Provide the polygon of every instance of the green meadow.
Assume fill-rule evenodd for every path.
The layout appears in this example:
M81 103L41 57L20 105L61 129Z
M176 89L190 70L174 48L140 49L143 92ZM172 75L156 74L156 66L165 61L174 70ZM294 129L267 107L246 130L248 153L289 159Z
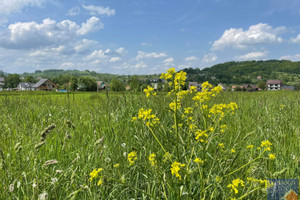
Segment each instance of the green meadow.
M180 101L181 107L172 110L169 105L175 98L164 93L159 93L146 98L145 94L128 92L120 93L107 92L91 93L28 93L24 92L0 93L0 199L235 199L265 199L267 194L266 179L300 179L300 93L288 91L266 92L221 92L209 101L208 109L214 105L235 102L238 107L233 113L226 112L221 122L213 119L208 112L197 108L203 105L194 105L193 94L188 94ZM152 109L149 120L138 115L140 108ZM194 134L201 129L207 135L203 141L197 140ZM184 113L187 106L194 110L192 114ZM197 127L197 131L191 130L191 120ZM263 146L262 142L268 140L271 144ZM151 124L155 118L159 119L158 123ZM185 122L183 115L190 116Z

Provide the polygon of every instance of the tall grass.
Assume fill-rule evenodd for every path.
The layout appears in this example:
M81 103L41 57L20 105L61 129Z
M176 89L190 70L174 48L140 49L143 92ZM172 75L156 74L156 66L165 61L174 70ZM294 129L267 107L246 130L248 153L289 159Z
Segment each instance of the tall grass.
M214 159L214 165L208 160L200 167L205 171L211 172L210 176L204 173L202 177L198 174L192 174L188 181L182 173L183 183L170 173L170 164L163 163L162 151L159 144L155 141L147 128L141 123L133 123L131 118L137 115L139 109L143 107L151 108L160 120L159 131L156 135L165 147L171 148L176 140L168 134L174 132L173 125L173 113L167 109L170 101L164 94L159 94L155 97L147 98L142 94L125 93L121 94L115 93L88 93L39 95L29 94L0 96L0 132L1 136L0 145L0 199L35 199L39 198L60 199L97 199L101 198L114 199L157 199L166 198L173 199L179 197L183 199L199 198L226 199L233 195L227 186L235 178L245 179L250 176L263 179L276 178L300 178L300 92L281 92L234 93L224 92L214 99L212 103L225 103L236 102L239 107L235 114L226 116L223 122L228 126L221 141L227 146L235 148L236 153L227 157L216 148L210 156ZM272 144L272 152L277 156L274 161L264 158L240 170L231 177L224 178L221 183L214 182L213 186L207 188L205 196L200 191L208 186L206 182L210 183L218 174L231 172L239 168L243 164L257 156L256 149L265 140L269 140ZM98 186L93 182L89 181L91 170L102 167L105 171L106 176L102 185ZM159 164L166 171L152 169L147 157L152 153L156 153ZM265 190L258 190L245 197L251 199L263 199L266 195ZM56 127L48 132L43 145L37 148L41 141L41 133L52 124ZM133 166L129 166L127 156L132 151L137 151L137 159ZM240 197L250 191L245 187L239 190ZM245 154L246 145L255 145L254 149ZM119 163L118 169L112 166ZM165 185L161 183L169 183L174 185ZM230 166L224 170L223 166ZM188 105L190 100L186 100Z

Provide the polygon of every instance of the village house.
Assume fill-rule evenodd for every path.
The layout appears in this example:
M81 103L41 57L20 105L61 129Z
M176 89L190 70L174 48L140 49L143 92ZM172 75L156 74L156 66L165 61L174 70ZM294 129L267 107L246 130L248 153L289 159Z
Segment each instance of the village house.
M5 82L4 78L0 77L0 91L2 91L5 84Z
M36 89L32 86L36 85L33 83L28 83L22 82L18 84L17 89L17 90L22 91L31 91Z
M283 86L283 82L280 80L267 80L266 85L267 83L267 90L281 90Z
M53 91L57 89L57 85L55 84L51 81L47 79L40 79L37 83L33 85L33 87L35 90L44 91Z
M258 87L257 89L256 85L250 84L247 84L243 85L238 85L240 86L233 85L231 91L247 91L249 92L258 91Z
M97 91L103 90L107 88L108 87L108 83L107 85L104 81L97 81Z
M189 88L189 91L191 86L195 86L197 89L197 91L201 91L202 87L202 84L200 84L197 82L189 82L189 85L188 90Z

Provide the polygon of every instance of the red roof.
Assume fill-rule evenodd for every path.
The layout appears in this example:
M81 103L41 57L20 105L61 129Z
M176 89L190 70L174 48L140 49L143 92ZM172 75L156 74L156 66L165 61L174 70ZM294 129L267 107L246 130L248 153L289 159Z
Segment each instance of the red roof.
M272 84L282 84L282 81L280 80L267 80L267 85Z

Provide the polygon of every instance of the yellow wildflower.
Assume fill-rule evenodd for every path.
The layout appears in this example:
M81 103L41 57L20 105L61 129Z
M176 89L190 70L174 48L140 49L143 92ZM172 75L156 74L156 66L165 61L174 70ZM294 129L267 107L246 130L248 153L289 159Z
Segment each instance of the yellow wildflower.
M265 140L267 141L262 141L261 143L261 147L263 147L265 151L270 151L271 150L270 146L272 145L271 141L270 143L269 140Z
M219 143L218 146L222 148L226 148L225 147L224 143Z
M128 160L130 164L130 166L134 164L135 162L133 161L137 160L137 155L136 151L134 151L128 154Z
M199 164L203 164L204 162L202 159L197 157L197 158L194 159L194 163L195 162Z
M255 146L251 145L246 146L247 149L251 149Z
M236 151L233 149L231 149L231 153L235 153Z
M117 168L121 165L118 163L112 166L115 168Z
M227 186L227 187L231 189L231 191L235 193L236 195L238 192L238 188L240 184L243 188L245 185L244 186L245 182L239 179L236 179L232 181L232 183Z
M150 153L149 160L151 164L151 166L154 166L152 167L156 166L157 162L156 160L156 156L153 152L151 155Z
M180 181L181 179L181 175L179 173L180 168L185 166L185 164L182 164L176 161L172 163L171 167L170 171L171 170L172 175L175 175Z
M98 175L102 170L103 172L103 168L97 168L99 169L94 169L90 174L90 180L89 178L90 182L93 180L93 179L98 177L100 175Z
M99 186L103 184L103 177L101 177L97 184Z
M168 152L166 152L163 157L164 158L163 162L166 162L167 160L171 160L172 155Z
M181 106L181 105L178 100L175 104L175 102L171 102L169 105L170 109L174 111L177 109L178 110Z
M152 91L154 91L154 88L153 88L149 86L147 88L143 90L145 92L147 99L152 93L152 95L156 95L156 93Z
M275 154L269 154L269 158L272 160L275 160L276 158Z

